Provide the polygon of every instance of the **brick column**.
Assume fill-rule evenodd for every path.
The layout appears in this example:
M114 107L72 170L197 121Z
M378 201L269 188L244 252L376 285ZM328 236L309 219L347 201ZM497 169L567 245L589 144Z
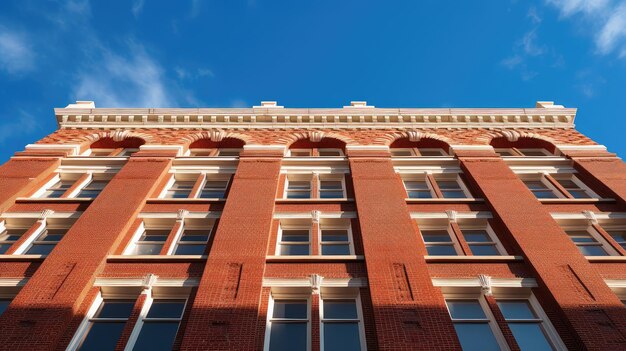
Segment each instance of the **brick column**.
M462 167L471 186L482 193L496 220L501 221L508 230L508 233L497 233L506 239L512 240L521 251L525 261L533 270L539 283L539 288L557 304L562 312L561 317L572 332L561 336L570 348L592 350L616 350L625 348L626 311L616 295L610 290L597 270L589 263L543 206L500 157L459 157Z
M572 155L571 157L574 162L574 167L580 174L583 181L593 189L607 197L613 197L623 205L626 204L626 164L620 159L607 154L605 157L577 157Z
M424 243L419 238L417 223L410 218L409 211L405 201L406 193L393 167L389 153L351 150L348 154L354 187L354 191L365 257L374 315L378 345L381 350L448 350L461 349L446 308L443 296L439 290L433 286L424 257L426 250Z
M43 181L53 173L60 164L60 159L55 157L14 157L7 162L0 166L0 213L6 211L14 202L17 197L27 196L36 189L37 186L42 185Z
M25 350L50 350L56 348L67 327L83 302L86 295L92 287L94 279L103 267L108 254L114 250L135 219L146 199L165 175L171 163L169 158L154 159L148 158L131 158L75 223L12 302L9 308L0 318L0 343L2 349Z
M259 307L261 294L263 276L281 164L282 152L274 154L264 154L247 150L242 153L214 239L185 331L181 350L254 350L262 348L264 336L263 321L259 321Z

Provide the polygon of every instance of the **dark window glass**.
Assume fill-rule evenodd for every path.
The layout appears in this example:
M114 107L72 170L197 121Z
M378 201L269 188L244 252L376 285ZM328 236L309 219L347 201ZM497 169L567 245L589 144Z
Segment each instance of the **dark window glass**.
M182 316L185 305L185 300L155 300L152 304L146 318L179 318Z
M171 322L151 322L144 322L139 335L133 349L139 351L161 351L159 350L168 351L172 349L179 325L179 321Z
M309 255L310 253L308 244L303 245L299 244L281 244L281 255Z
M500 351L500 348L490 327L487 323L479 323L475 324L469 323L455 323L454 327L462 347L462 351Z
M114 350L117 343L125 326L125 321L123 322L96 322L92 323L87 335L78 349L82 351L103 351Z
M190 245L192 244L187 244L185 245L178 245L174 253L176 255L200 255L204 254L206 248L205 244L197 244Z
M324 323L324 351L359 351L361 348L358 322L334 322L332 323Z
M343 245L339 244L334 244L330 245L322 245L322 255L350 255L350 248L348 244Z
M469 245L470 248L472 252L475 256L486 256L497 255L501 254L497 251L495 245Z
M272 317L275 318L302 319L307 319L308 304L306 300L275 300L274 305Z
M453 319L485 319L486 317L482 308L479 302L475 300L454 300L450 301L450 299L447 303L450 314Z
M0 317L8 307L11 301L12 300L6 299L0 299Z
M357 308L355 300L324 300L323 305L324 311L323 311L325 319L358 319Z
M284 351L307 350L307 346L308 342L307 338L308 330L308 325L306 322L296 323L272 322L270 336L270 340L269 351Z
M552 346L549 343L539 324L513 323L509 323L509 327L522 351L549 351L553 350Z
M124 300L119 301L104 301L101 305L99 309L94 316L94 318L128 318L132 311L136 301Z

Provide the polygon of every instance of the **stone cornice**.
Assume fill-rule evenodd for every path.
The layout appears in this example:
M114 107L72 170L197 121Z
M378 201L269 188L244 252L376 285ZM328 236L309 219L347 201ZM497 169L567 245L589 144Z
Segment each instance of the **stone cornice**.
M55 114L60 128L193 128L197 129L220 128L304 128L308 127L325 128L506 128L573 128L576 112L575 108L408 108L377 108L370 107L334 109L264 108L161 108L154 109L136 108L55 108Z

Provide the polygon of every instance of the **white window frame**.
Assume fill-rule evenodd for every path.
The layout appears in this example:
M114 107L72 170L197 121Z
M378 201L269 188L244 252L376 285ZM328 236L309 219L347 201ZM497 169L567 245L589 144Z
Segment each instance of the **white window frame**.
M571 240L567 231L586 231L599 245L580 245L572 240L572 242L578 249L578 246L599 246L603 248L607 254L607 256L620 256L620 254L605 240L603 236L599 233L589 224L585 225L566 225L562 227L569 239ZM584 256L587 257L603 257L601 256ZM582 252L579 253L583 254Z
M445 226L441 226L431 225L419 226L420 236L427 249L429 243L425 241L421 230L429 231L430 230L444 230L449 234L447 235L451 238L451 242L447 245L434 245L437 246L448 246L452 245L456 253L456 256L464 256L463 251L459 242L450 225L449 224ZM442 256L450 256L448 255L433 255L433 257ZM431 256L430 255L427 250L427 255Z
M172 174L166 185L163 189L159 196L159 198L171 200L182 200L194 198L196 195L193 191L193 186L190 191L190 195L186 198L179 198L167 197L168 193L176 182L192 182L192 180L186 180L190 175L195 177L193 181L194 185L200 175L199 173L186 174L182 173L172 173Z
M468 222L470 223L464 224L466 223L460 223L459 226L461 233L469 248L471 242L468 242L463 233L463 229L472 230L484 230L495 245L494 245L498 253L498 255L503 256L508 255L504 247L500 241L497 235L491 226L488 222L483 224ZM481 257L480 255L476 257Z
M277 294L270 292L268 307L268 312L266 318L266 328L264 344L264 350L269 350L271 333L272 322L277 321L282 321L282 319L275 319L272 317L274 308L274 300L307 300L307 351L311 350L312 339L311 326L312 322L311 303L312 298L310 293L306 294L302 293L282 294ZM299 321L305 321L300 319L299 319Z
M420 153L419 157L445 157L450 155L442 148L423 148L417 147L417 153L418 151ZM421 150L428 151L435 151L440 153L439 155L433 156L425 156L421 154Z
M325 319L323 315L324 307L324 301L335 300L355 300L357 312L357 319L350 319L344 321L358 322L359 331L359 335L361 350L367 350L362 307L362 303L360 294L357 289L353 294L334 294L330 297L325 297L324 291L320 294L319 303L319 314L320 346L320 350L324 351L324 325ZM343 321L339 319L331 319L328 321Z
M346 185L345 174L341 173L323 173L325 174L320 174L316 177L314 177L317 182L317 195L316 199L321 199L321 181L340 181L342 189L342 198L324 198L324 200L341 200L347 198L346 191Z
M220 173L212 174L204 173L200 176L202 176L202 180L201 185L198 190L194 195L193 190L189 198L196 198L209 200L214 198L202 198L201 195L204 190L206 185L208 181L226 181L226 185L223 190L224 190L224 196L220 198L215 199L225 199L227 194L228 187L230 186L232 175L230 174Z
M414 200L430 200L427 198L409 198L409 190L405 182L409 181L409 182L413 181L422 182L422 181L426 184L429 191L430 191L431 197L430 199L438 199L437 195L430 181L427 176L427 173L413 173L409 174L402 174L401 177L402 181L406 194L407 198Z
M239 157L239 155L235 156L231 156L229 155L225 156L219 155L223 152L221 151L230 152L235 152L235 151L240 153L244 150L241 148L217 148L217 152L216 157L223 157L221 158L230 157Z
M433 174L433 178L441 192L441 188L438 181L448 181L455 180L466 197L462 199L472 199L473 197L464 182L460 177L460 173L455 173L453 177L451 174L445 173L440 173L436 174ZM460 200L457 198L447 198L442 196L441 198L453 201L456 200ZM452 178L454 179L448 179L448 177Z
M554 155L544 148L512 148L517 151L521 154L522 157L544 157L542 156L528 156L524 154L524 152L531 151L539 151L545 155L543 156L554 156Z
M208 236L207 240L204 244L206 248L213 235L215 225L215 221L211 220L207 230L205 227L188 225L185 220L182 222L174 236L172 243L168 249L166 255L179 256L175 254L176 249L177 249L181 242L181 239L186 229L195 230L201 230L206 229L208 232ZM193 242L196 243L201 243L199 242Z
M322 240L322 230L345 230L347 231L349 250L350 251L349 255L355 255L354 243L352 229L351 221L349 219L345 219L347 223L342 225L340 224L325 224L323 219L320 222L318 228L318 251L320 256L332 256L330 255L323 255L322 252L323 243ZM333 245L332 243L328 245ZM340 256L345 256L344 254Z
M20 226L16 225L7 225L6 220L2 220L1 222L0 220L0 237L6 233L8 236L8 230L23 230L21 237L23 237L27 235L27 231L31 228L33 224L31 224L28 226L24 225ZM0 240L0 245L4 245L9 244L12 246L18 241L8 241L2 240L1 242ZM8 255L5 253L1 254L0 255ZM17 253L13 253L14 256Z
M340 154L335 156L318 156L319 157L341 157L345 156L342 149L340 148L318 148L318 155L319 155L319 152L326 151L336 151Z
M448 307L447 301L455 301L453 300L461 301L476 300L480 305L486 318L488 324L501 350L506 351L510 350L505 338L494 317L484 297L479 294L465 293L467 294L444 294L447 309L451 320L453 324L457 321L460 323L470 323L476 319L453 319Z
M390 152L393 158L394 157L412 157L416 156L415 152L413 148L390 148ZM411 154L407 156L399 156L393 155L393 151L395 150L407 151Z
M597 194L589 187L579 179L576 177L575 173L556 173L550 175L558 182L558 178L563 178L566 180L570 180L576 184L582 191L586 192L590 199L597 199L602 198ZM568 192L567 188L563 187ZM544 178L546 177L541 177Z
M610 234L611 231L625 231L626 233L626 226L622 225L618 225L606 224L607 225L600 224L600 225L604 231L612 237L615 242L626 250L626 237L623 242L615 240ZM620 244L624 244L623 246Z
M520 178L525 184L526 188L534 194L534 193L528 186L524 181L538 181L542 183L546 188L548 190L552 191L556 196L556 198L563 199L567 197L550 182L546 178L544 173L537 173L535 174L517 174ZM539 201L544 200L548 200L551 198L538 198L535 196Z
M146 230L169 230L170 234L173 226L152 224L147 226L144 220L141 223L133 235L130 242L127 246L125 250L123 251L123 255L130 256L145 256L143 255L138 255L133 252L138 247L138 241ZM154 255L148 255L157 257L161 255L156 254ZM165 245L168 239L162 243Z
M307 200L314 199L313 188L314 175L311 173L307 174L286 174L285 179L285 183L283 195L283 199L294 200ZM288 198L289 188L289 184L292 180L293 182L300 181L306 182L308 179L309 185L309 194L310 194L309 198L296 199L292 199ZM295 192L299 192L297 189ZM306 191L301 191L304 192Z
M147 315L155 300L186 300L180 318L157 318L160 320L169 320L173 321L176 320L179 322L179 326L177 330L176 336L180 330L180 325L184 317L187 306L189 302L189 295L173 295L165 297L155 296L153 290L146 294L146 298L144 301L142 308L125 347L125 351L132 351L137 341L144 323L147 318Z
M300 225L296 224L285 224L281 222L279 225L279 228L277 237L275 255L285 257L304 257L311 256L313 248L312 245L312 223L307 225L303 224ZM309 251L309 255L281 255L281 249L283 244L282 237L284 230L307 230L309 239L308 242L285 242L288 244L293 243L296 245L308 245Z

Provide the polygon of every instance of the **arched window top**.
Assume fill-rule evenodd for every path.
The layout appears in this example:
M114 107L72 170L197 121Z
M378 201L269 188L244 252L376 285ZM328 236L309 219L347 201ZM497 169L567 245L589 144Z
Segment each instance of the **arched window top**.
M422 138L418 141L411 141L409 138L406 137L397 139L389 145L392 156L402 157L403 156L449 156L449 145L444 141L426 137L427 138Z
M318 140L320 141L315 141L310 138L299 139L289 145L289 156L294 157L320 156L324 157L343 156L345 153L345 148L346 144L344 141L330 137L324 137Z
M520 137L515 140L511 140L505 136L493 138L489 144L494 147L495 151L502 156L551 156L556 153L556 149L555 145L548 141L532 137Z

